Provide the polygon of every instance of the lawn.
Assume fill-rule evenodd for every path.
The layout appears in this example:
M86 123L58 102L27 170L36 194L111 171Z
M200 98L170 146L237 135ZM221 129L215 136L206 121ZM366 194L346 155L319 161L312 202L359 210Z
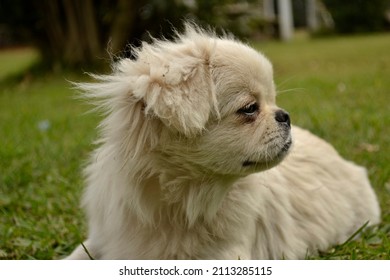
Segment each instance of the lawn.
M95 130L99 117L93 114L84 114L90 108L81 101L76 99L68 80L78 80L86 78L71 74L53 74L40 77L26 77L21 83L0 82L0 259L47 259L60 258L68 253L84 238L86 229L83 214L79 207L79 200L83 187L80 169L93 147L91 143L97 134ZM332 143L343 156L367 167L371 181L381 201L383 223L378 228L366 230L359 239L321 253L317 258L326 259L390 259L390 66L390 35L379 34L375 35L308 40L303 38L287 44L274 42L253 44L273 61L278 92L278 104L289 111L294 123L310 130ZM0 79L23 70L38 57L29 48L10 52L0 52Z
M15 49L0 50L0 81L10 75L17 74L33 65L39 58L38 54L34 49L30 48L13 48Z

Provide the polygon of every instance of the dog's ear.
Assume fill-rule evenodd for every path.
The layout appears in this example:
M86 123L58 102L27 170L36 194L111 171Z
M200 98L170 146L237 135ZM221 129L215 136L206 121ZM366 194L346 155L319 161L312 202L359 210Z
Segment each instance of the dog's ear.
M133 91L134 95L144 100L146 113L156 116L167 126L174 129L187 136L195 135L203 130L212 110L215 108L216 104L208 63L204 59L188 55L184 55L176 54L172 56L158 55L149 53L146 58L141 58L137 61L139 73Z

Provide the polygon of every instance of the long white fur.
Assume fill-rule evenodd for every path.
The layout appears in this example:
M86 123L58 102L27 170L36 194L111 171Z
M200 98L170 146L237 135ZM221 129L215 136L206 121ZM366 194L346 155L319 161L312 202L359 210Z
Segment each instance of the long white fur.
M265 57L244 44L227 37L221 38L192 26L187 26L187 31L174 41L156 41L136 50L137 60L123 59L116 64L112 74L105 76L95 76L97 83L81 84L80 88L106 112L107 116L100 126L101 136L86 171L87 186L83 201L89 224L88 237L84 244L95 259L299 259L345 240L364 223L377 224L380 219L379 206L364 169L341 158L330 145L304 130L293 126L291 135L275 121L276 106L271 64ZM259 115L253 123L243 122L237 110L253 99L260 103ZM276 155L292 137L294 145L288 156L279 164L282 158ZM68 258L73 259L89 259L85 251L80 245ZM254 167L243 167L242 163L247 157L260 163Z

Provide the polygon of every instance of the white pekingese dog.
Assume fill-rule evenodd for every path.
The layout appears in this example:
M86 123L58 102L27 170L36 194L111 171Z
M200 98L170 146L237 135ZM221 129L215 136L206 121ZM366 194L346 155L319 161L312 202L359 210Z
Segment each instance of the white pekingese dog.
M88 237L84 244L92 257L99 259L299 259L345 240L365 223L374 224L380 221L380 210L375 194L369 183L365 169L341 158L329 144L304 130L290 125L289 114L275 105L275 88L271 63L261 54L244 44L226 36L220 37L187 24L186 32L173 41L155 41L136 50L136 60L122 59L116 64L112 75L94 76L100 82L80 85L81 89L97 101L107 114L101 125L101 139L86 170L87 186L83 201L89 221ZM67 258L72 259L89 259L86 250L81 245Z

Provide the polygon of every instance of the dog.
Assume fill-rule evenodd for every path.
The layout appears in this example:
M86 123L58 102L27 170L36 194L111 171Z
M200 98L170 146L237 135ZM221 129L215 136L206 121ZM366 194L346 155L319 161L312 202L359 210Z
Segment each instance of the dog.
M85 170L87 187L83 197L83 205L87 214L89 230L87 239L67 259L207 259L301 259L345 241L365 223L372 225L380 223L380 210L377 199L368 179L365 169L341 158L332 146L304 129L290 125L290 115L276 105L272 65L266 57L247 45L228 35L221 36L187 23L185 31L172 40L155 40L135 49L136 59L122 59L114 64L112 74L93 76L98 81L78 85L107 114L100 126L100 140Z

